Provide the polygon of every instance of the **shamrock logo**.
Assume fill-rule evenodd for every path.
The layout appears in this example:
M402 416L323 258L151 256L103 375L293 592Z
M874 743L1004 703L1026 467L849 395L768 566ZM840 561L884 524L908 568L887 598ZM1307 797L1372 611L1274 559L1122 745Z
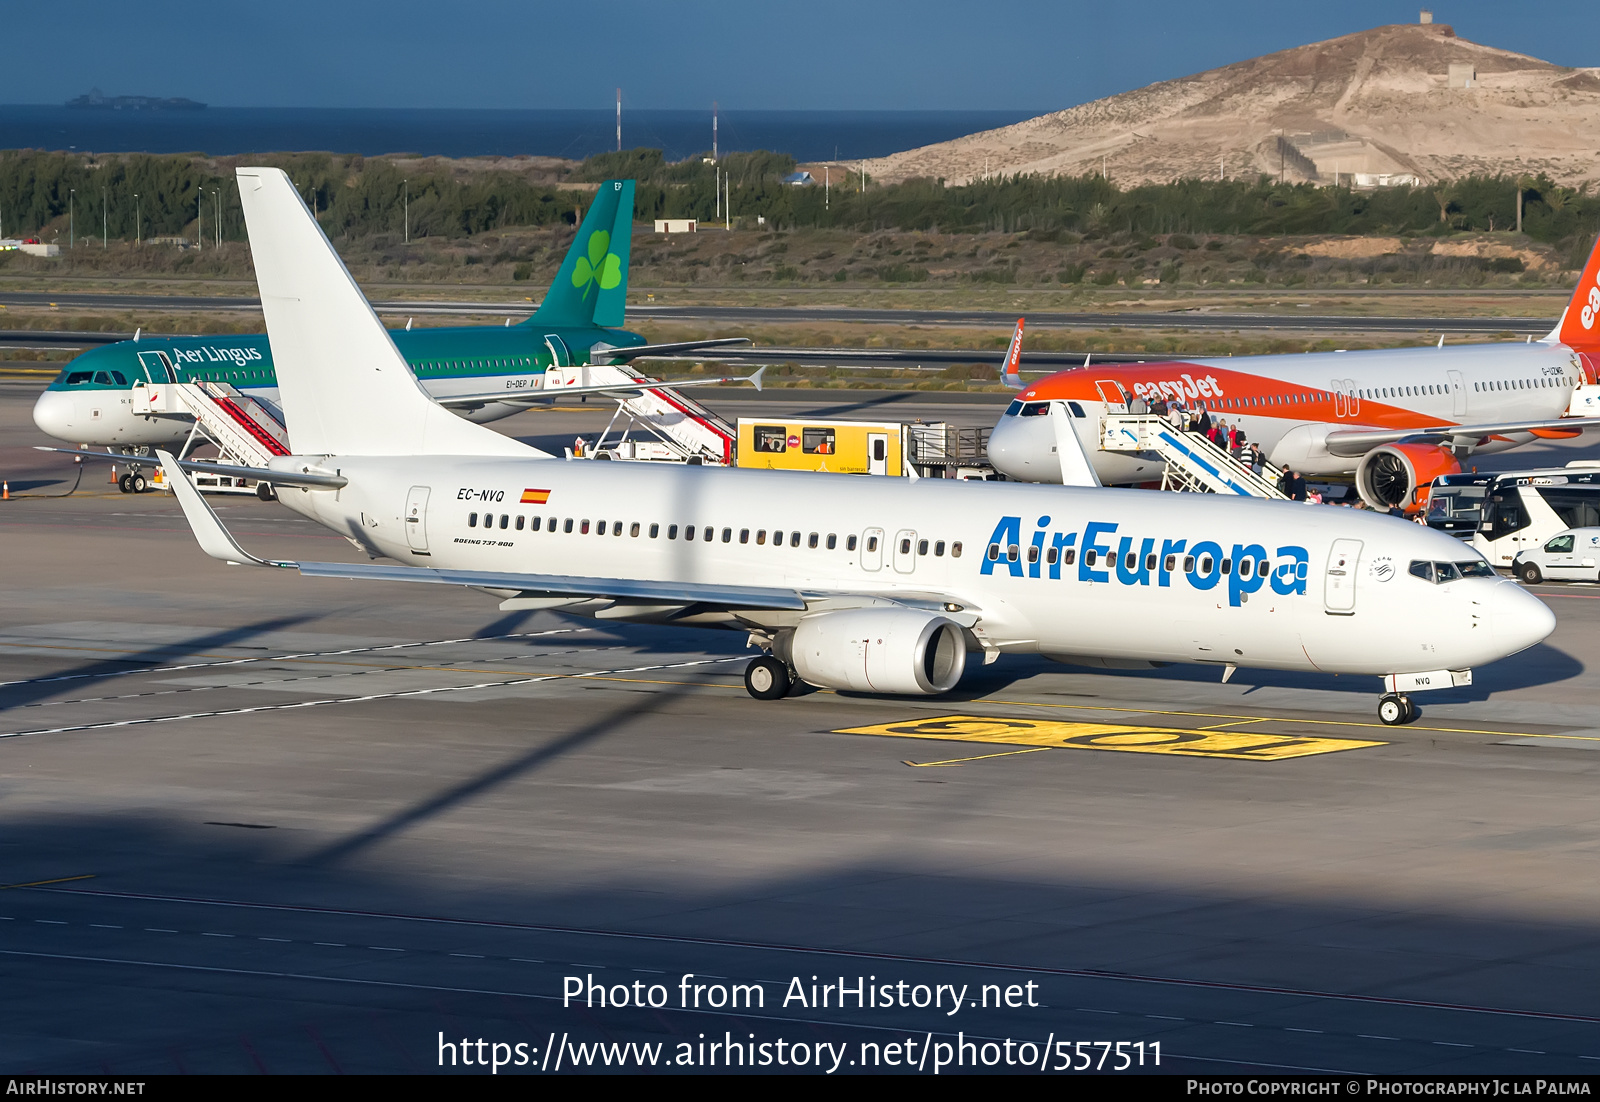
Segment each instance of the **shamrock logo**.
M587 256L578 259L571 278L574 286L583 290L583 298L587 297L590 286L597 283L600 288L608 290L619 286L622 280L621 262L617 254L609 252L610 234L603 230L596 230L589 238L587 245Z

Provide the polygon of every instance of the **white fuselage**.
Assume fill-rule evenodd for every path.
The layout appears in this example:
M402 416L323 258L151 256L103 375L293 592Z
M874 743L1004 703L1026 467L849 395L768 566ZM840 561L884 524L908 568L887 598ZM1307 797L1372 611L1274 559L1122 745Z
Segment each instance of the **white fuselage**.
M834 475L498 458L437 457L329 457L319 464L350 479L340 492L279 488L286 506L407 565L482 571L793 588L798 592L931 599L966 614L977 642L987 651L1380 674L1472 667L1524 649L1547 635L1555 622L1543 603L1498 578L1466 578L1440 585L1410 575L1412 561L1459 561L1473 556L1450 536L1388 517L1274 501L926 479L914 482ZM779 629L793 613L736 613L696 619L687 622Z

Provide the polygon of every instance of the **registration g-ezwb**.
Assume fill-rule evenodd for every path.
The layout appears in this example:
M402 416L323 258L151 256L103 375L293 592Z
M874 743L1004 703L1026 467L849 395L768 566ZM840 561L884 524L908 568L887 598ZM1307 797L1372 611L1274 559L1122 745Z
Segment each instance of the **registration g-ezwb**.
M448 413L426 395L282 171L242 167L238 176L293 455L272 461L269 476L283 503L397 565L269 562L248 554L220 524L170 455L162 458L202 547L223 561L292 568L311 576L451 584L494 593L506 608L557 608L598 618L736 629L765 651L746 668L746 687L758 698L780 698L795 677L816 686L864 692L932 695L955 687L969 660L1019 652L1109 667L1182 662L1389 677L1379 714L1400 723L1415 714L1404 690L1463 681L1469 670L1539 643L1555 626L1551 611L1449 536L1387 517L1271 501L1057 486L896 480L808 473L563 461Z

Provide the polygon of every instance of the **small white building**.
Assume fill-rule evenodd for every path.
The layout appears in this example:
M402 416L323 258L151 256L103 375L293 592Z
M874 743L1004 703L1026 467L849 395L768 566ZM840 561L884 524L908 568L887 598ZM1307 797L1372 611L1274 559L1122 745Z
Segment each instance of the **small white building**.
M697 232L697 219L655 219L654 224L654 231L661 234L688 233Z
M60 255L60 249L58 244L22 243L19 247L22 252L31 255L47 257L55 257Z
M816 182L813 176L807 171L797 171L782 178L782 183L792 186L814 186Z

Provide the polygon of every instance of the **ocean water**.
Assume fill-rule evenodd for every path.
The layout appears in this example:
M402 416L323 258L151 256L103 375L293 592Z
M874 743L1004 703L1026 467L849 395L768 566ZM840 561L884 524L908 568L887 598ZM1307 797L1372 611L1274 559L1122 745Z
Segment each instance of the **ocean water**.
M88 152L198 152L214 155L320 150L362 154L409 153L452 157L538 155L579 159L616 148L614 110L566 110L308 109L211 107L192 111L110 111L35 105L0 105L0 149L31 148ZM719 122L720 151L770 150L788 153L800 161L875 157L1021 121L1043 111L722 111ZM712 123L709 111L631 110L623 109L623 148L655 147L673 161L711 149Z

